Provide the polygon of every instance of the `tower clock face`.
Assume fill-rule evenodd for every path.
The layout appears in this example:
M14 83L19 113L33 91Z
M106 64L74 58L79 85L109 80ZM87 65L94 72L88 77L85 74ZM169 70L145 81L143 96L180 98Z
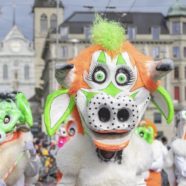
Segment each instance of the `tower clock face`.
M17 41L13 41L10 43L10 47L13 52L19 52L21 49L21 44Z

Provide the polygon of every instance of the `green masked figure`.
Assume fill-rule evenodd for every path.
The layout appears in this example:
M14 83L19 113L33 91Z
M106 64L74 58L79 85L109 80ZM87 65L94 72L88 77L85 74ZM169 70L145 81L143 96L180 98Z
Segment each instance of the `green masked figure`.
M0 93L0 158L1 162L0 171L0 186L10 186L19 185L21 186L27 184L27 179L30 180L37 175L39 170L38 157L36 156L36 152L34 148L32 135L29 129L33 124L32 112L31 111L30 106L24 94L20 92L13 92L9 93Z
M6 138L6 134L9 133L13 132L18 128L21 126L24 126L26 130L26 128L31 127L33 122L31 110L28 102L24 94L22 93L18 93L12 92L14 93L4 94L0 94L0 142L3 142L5 139Z

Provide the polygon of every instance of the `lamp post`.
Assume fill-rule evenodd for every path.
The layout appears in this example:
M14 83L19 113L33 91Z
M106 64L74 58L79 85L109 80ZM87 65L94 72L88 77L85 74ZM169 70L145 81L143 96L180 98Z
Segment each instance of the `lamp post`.
M55 74L56 64L59 58L59 35L58 31L60 30L58 30L59 26L58 28L59 24L59 6L60 0L57 0L56 3L56 13L57 17L56 24L56 45L55 58L52 63L52 91L56 89L57 88L56 85Z

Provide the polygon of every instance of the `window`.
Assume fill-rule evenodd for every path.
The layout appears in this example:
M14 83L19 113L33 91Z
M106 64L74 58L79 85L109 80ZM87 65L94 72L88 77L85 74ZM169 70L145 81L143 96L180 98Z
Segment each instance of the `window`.
M68 39L69 28L67 27L61 27L60 30L60 34L62 38L67 39Z
M50 19L50 28L52 29L56 29L57 27L57 18L56 14L52 14L51 18Z
M152 36L153 40L159 40L160 34L160 27L152 27L151 32L152 32Z
M67 58L68 56L68 47L66 46L62 46L61 50L62 48L62 57Z
M185 88L185 101L186 99L186 86Z
M181 26L180 22L174 21L176 22L172 22L172 34L176 35L181 34L181 31L180 26Z
M186 80L186 67L185 65L184 72L184 76Z
M184 56L186 59L186 48L185 46L183 50L184 50L183 53L184 51Z
M25 80L29 80L30 78L30 70L29 65L25 65L24 68L24 78Z
M154 123L157 124L161 124L162 122L162 117L160 113L154 113Z
M8 66L9 65L5 64L3 66L3 80L7 80L8 78Z
M152 50L152 54L153 58L159 58L160 56L160 51L159 47L154 47Z
M173 57L176 58L180 58L180 48L176 46L177 47L173 47Z
M175 86L174 89L174 99L179 101L180 99L180 88L177 86Z
M179 67L177 65L174 69L174 79L179 79Z
M41 33L46 33L48 29L48 20L46 15L44 14L42 14L40 20L40 29Z
M184 22L183 25L183 34L186 34L186 22Z
M90 40L91 33L91 29L90 26L85 26L84 28L84 32L85 38L86 40Z
M133 27L129 26L128 29L128 36L129 40L135 40L136 38L136 27Z

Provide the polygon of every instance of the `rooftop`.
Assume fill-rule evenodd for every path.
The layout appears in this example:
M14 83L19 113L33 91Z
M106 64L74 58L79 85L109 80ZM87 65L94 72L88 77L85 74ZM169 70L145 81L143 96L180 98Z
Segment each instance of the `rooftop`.
M33 7L33 9L36 8L52 8L57 7L57 0L35 0ZM64 8L62 1L60 0L59 7Z
M147 34L151 33L151 28L154 27L159 26L161 31L161 34L168 34L168 29L166 25L166 20L162 13L157 13L137 12L99 12L99 14L106 18L110 20L119 21L126 28L129 26L133 26L137 28L138 35L139 34ZM69 27L69 33L74 34L79 34L83 33L84 29L85 26L89 26L92 25L92 24L95 19L95 12L87 11L89 12L75 12L68 18L64 21L60 27Z
M186 5L181 4L179 0L178 0L169 8L167 16L169 17L178 16L186 16Z

